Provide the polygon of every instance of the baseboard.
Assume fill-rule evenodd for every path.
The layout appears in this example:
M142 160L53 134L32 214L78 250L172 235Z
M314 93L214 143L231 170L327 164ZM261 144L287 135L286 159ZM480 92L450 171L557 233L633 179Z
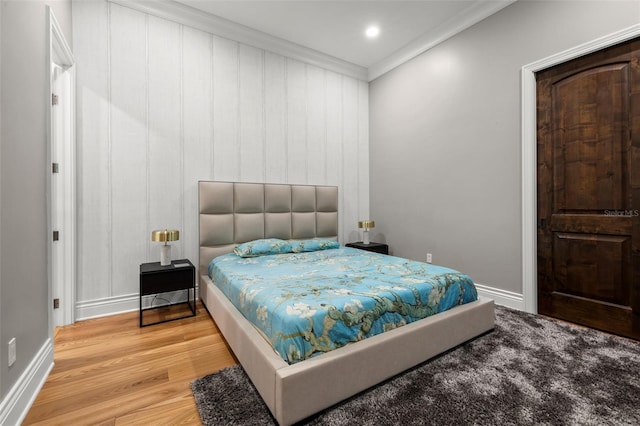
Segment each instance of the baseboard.
M135 311L139 309L139 300L137 294L126 295L76 303L76 320L79 321L122 313ZM505 290L491 287L483 284L475 283L479 295L488 298L493 299L497 304L520 310L525 310L523 295ZM186 292L183 293L177 292L171 299L171 303L186 301ZM143 307L149 307L153 296L143 298Z
M77 302L76 307L76 320L79 321L122 313L135 311L139 309L139 301L137 293L128 295L100 299L89 301ZM497 304L520 310L524 310L525 306L523 296L524 295L488 286L483 284L475 283L479 295L488 298L493 299ZM178 292L169 300L173 303L186 301L186 292ZM143 307L149 307L153 296L143 298Z
M135 311L139 310L139 294L130 294L128 295L118 296L94 300L77 302L75 315L76 321L79 321ZM178 303L187 301L187 290L175 291L170 295L166 293L158 296L159 301L154 301L154 296L144 296L142 302L143 308L147 308L153 305L160 306L170 303ZM196 284L196 299L198 294L198 287Z
M486 285L475 283L476 288L480 296L493 299L496 304L519 310L525 310L525 305L523 295L516 293L496 288L490 287Z
M75 315L76 321L79 321L122 313L134 311L139 309L139 303L138 294L131 294L129 295L117 296L93 300L76 302L76 313Z
M18 425L22 423L38 394L45 382L54 364L53 340L49 338L45 342L19 379L9 391L5 398L0 403L0 425Z

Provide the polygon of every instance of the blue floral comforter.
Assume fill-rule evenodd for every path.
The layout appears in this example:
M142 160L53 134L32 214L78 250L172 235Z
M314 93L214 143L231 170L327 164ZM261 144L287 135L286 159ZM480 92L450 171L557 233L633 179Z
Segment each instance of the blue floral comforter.
M275 350L289 363L294 363L449 309L457 305L477 300L477 292L471 279L466 275L448 268L345 247L302 253L292 253L243 258L231 253L213 259L209 266L209 276L233 303L240 312L267 336Z

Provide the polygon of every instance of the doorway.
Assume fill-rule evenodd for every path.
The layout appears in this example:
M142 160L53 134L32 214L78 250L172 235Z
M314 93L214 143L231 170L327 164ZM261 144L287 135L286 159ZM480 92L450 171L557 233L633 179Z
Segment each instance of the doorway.
M640 258L640 119L640 40L633 40L539 71L536 75L537 119L537 308L539 313L633 338L640 339Z
M68 44L50 8L48 21L50 40L48 81L49 85L48 108L49 129L48 136L48 186L49 190L48 207L50 242L48 251L49 265L49 304L50 332L55 327L74 323L75 317L75 130L75 62Z

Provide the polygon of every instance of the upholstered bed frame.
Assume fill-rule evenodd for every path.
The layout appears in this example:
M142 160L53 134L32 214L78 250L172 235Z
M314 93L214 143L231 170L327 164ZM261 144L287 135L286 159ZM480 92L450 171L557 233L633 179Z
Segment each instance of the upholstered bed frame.
M287 364L212 282L207 273L208 263L215 257L232 251L236 244L261 238L304 239L316 237L338 238L338 187L320 186L200 181L199 186L199 231L200 247L199 270L200 297L230 346L277 421L282 425L292 424L447 350L494 328L494 308L492 300L482 299L298 363L291 365Z

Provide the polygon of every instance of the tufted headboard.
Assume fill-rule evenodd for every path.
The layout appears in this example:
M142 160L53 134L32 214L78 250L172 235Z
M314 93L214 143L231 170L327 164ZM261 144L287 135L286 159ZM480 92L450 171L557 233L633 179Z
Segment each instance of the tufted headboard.
M208 265L213 258L232 251L237 244L263 238L278 238L288 240L297 240L318 237L338 239L338 188L334 186L324 186L206 181L198 181L199 201L199 274L206 274Z

